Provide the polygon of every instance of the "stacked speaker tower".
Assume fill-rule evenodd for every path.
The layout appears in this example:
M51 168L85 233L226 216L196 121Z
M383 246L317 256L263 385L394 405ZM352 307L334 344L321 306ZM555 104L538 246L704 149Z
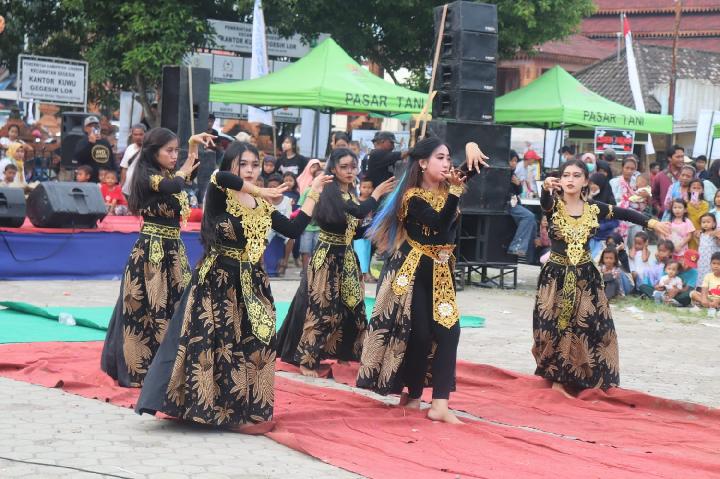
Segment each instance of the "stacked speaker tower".
M461 203L462 217L459 231L457 257L459 266L470 265L515 264L518 258L506 253L517 227L508 212L512 171L509 167L510 127L494 124L494 107L497 73L497 10L495 5L461 1L448 4L433 90L437 92L432 104L434 120L428 124L428 133L443 139L449 144L456 166L465 162L465 143L475 141L489 158L490 168L485 168L468 182L468 190ZM437 7L434 11L436 33L440 30L444 7Z

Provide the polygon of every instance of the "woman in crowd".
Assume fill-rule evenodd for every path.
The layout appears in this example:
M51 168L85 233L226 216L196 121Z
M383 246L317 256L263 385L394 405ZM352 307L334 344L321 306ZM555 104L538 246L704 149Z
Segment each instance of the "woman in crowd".
M300 154L298 153L297 139L293 136L286 136L281 143L282 153L276 164L277 171L284 175L285 173L290 172L297 176L305 169L308 159Z
M170 324L168 333L148 373L136 409L139 414L160 412L184 420L253 432L253 425L260 424L259 429L266 428L273 415L274 393L274 371L276 351L275 310L269 280L260 263L271 228L286 237L298 237L309 222L317 197L331 177L321 175L313 181L314 193L294 220L290 220L274 209L268 200L280 198L284 187L260 189L253 184L260 174L261 166L257 149L248 143L233 142L225 152L218 172L214 173L207 191L201 229L204 257L196 269Z
M589 241L598 227L600 219L615 219L627 221L652 229L664 236L670 233L669 226L633 210L620 208L588 198L589 173L585 162L571 160L560 166L560 179L549 177L544 181L541 199L541 206L548 221L552 247L551 256L541 269L533 318L534 343L532 350L537 366L535 374L550 380L553 388L570 397L570 391L592 388L608 389L619 385L618 342L608 302L603 289L602 277L592 261L589 250Z
M427 416L431 419L452 423L460 422L448 408L449 394L454 389L456 356L460 332L459 317L453 279L455 239L459 216L458 206L467 176L478 170L486 158L474 142L465 147L468 163L463 172L453 169L448 146L437 138L428 138L418 142L410 152L408 168L395 191L387 200L373 222L368 234L381 251L391 254L384 266L367 335L364 341L357 386L383 394L408 392L402 394L401 405L419 409L423 388L432 386L432 404Z
M319 373L319 364L322 359L358 360L362 338L367 320L365 313L364 292L361 287L361 273L356 255L352 247L352 241L364 231L357 228L362 219L377 208L379 199L394 188L395 183L393 178L381 183L373 192L370 198L361 204L357 199L354 186L357 170L357 159L351 151L346 149L335 149L331 154L325 170L336 179L326 187L319 201L314 218L321 231L308 268L303 276L286 318L279 333L279 352L283 361L300 366L302 375L317 377Z
M165 128L155 128L147 133L132 179L128 206L131 213L143 217L143 226L126 265L118 299L110 321L102 353L101 368L122 387L141 387L149 366L165 334L168 323L191 276L185 248L180 236L180 223L187 220L190 210L187 194L183 190L183 186L198 166L197 156L191 154L179 170L175 171L179 150L177 135ZM206 134L193 136L190 141L211 144L213 138Z
M319 159L311 159L303 171L296 179L297 187L297 191L300 195L304 194L304 193L311 184L315 176L316 172L322 168L321 163Z

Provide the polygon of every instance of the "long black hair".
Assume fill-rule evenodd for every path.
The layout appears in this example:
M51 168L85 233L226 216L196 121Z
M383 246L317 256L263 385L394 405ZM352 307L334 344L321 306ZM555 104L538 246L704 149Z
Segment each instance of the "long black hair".
M223 213L226 209L226 201L227 197L226 193L211 184L207 188L204 201L204 212L201 224L201 242L207 255L212 246L216 244L217 240L216 229L219 215ZM233 166L237 163L244 152L249 151L259 159L259 154L257 148L250 144L245 142L233 141L225 151L220 164L218 171L228 172L232 172Z
M401 245L405 239L406 233L404 222L399 221L398 217L406 190L422 186L422 170L418 160L429 159L437 148L444 146L449 150L449 146L437 137L430 137L419 141L409 153L409 164L406 170L395 189L387 198L378 212L375 216L371 226L366 235L373 240L380 250L388 252L393 251ZM440 188L449 188L447 181L443 181Z
M336 175L333 181L324 186L319 202L314 208L313 217L320 222L324 224L341 224L345 222L345 200L343 200L339 182ZM357 157L350 149L340 148L332 151L327 161L325 169L325 174L333 174L332 170L336 168L341 159L350 156L357 165ZM355 196L354 189L351 184L347 191L351 196Z
M133 174L130 189L131 193L128 202L129 211L134 214L138 215L145 206L151 191L149 179L151 175L162 175L162 168L157 160L159 150L172 141L177 139L176 134L165 128L158 127L152 129L145 134L142 149Z

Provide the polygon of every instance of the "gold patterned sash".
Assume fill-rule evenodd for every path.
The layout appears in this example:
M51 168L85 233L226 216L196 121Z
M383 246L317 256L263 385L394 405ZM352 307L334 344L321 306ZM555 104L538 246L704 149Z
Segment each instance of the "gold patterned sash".
M588 251L584 251L581 255L573 258L552 251L548 261L561 266L565 266L566 270L562 290L562 295L560 311L558 318L558 330L562 331L567 328L574 311L576 302L577 275L576 266L592 262L592 259Z
M392 286L395 294L399 296L407 293L415 275L419 262L423 255L433 259L433 319L446 328L451 328L459 319L459 315L453 281L453 275L450 265L453 254L454 245L424 245L408 238L411 249L398 272Z
M362 300L364 296L359 278L359 266L355 255L352 248L352 243L359 220L349 215L347 217L347 227L345 233L341 235L322 230L319 235L318 245L313 255L312 262L313 270L316 271L323 265L328 252L331 246L345 246L345 251L340 283L340 295L343 303L351 309L354 309Z
M260 290L252 280L255 262L251 261L248 250L219 245L215 245L205 258L198 272L199 281L204 282L205 278L218 256L223 256L237 261L239 265L240 284L244 301L253 335L265 344L269 345L275 331L276 317L274 307L264 296Z
M150 248L149 261L155 265L159 265L164 257L164 252L161 239L180 240L180 227L175 227L162 225L145 221L140 232L140 233L150 237ZM187 261L186 255L184 260Z

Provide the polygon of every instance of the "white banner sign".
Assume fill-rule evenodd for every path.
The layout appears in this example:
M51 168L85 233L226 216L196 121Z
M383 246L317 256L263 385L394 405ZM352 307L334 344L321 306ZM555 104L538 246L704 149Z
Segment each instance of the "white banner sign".
M210 25L216 31L214 48L227 51L247 53L252 53L252 24L248 23L208 20ZM289 38L283 38L273 29L269 27L266 31L267 45L267 56L298 58L305 56L311 50L310 46L303 42L300 35L294 35ZM318 43L328 36L321 34L318 39Z
M88 66L87 62L45 57L21 55L18 58L20 84L18 88L18 96L21 101L28 101L32 100L60 105L85 107L87 102L87 82Z

